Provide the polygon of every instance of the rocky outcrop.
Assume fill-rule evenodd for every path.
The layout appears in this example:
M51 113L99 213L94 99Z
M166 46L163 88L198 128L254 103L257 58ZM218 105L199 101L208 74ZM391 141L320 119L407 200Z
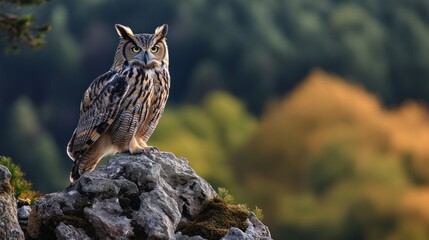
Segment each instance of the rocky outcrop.
M149 155L139 155L119 154L114 157L106 164L89 173L84 175L61 192L48 194L35 201L28 222L28 235L34 239L176 239L204 239L199 236L187 236L177 231L178 222L189 222L196 218L204 209L205 203L216 196L215 191L206 181L198 176L189 166L187 160L180 158L176 158L172 153L153 153ZM259 236L269 236L269 232L261 235L250 233L246 230L242 238L230 234L223 239L261 239ZM248 221L248 228L256 229L253 218L251 215Z
M18 240L24 239L24 235L20 227L17 217L17 206L16 201L13 190L10 184L10 180L12 176L8 169L0 164L0 239L5 239Z

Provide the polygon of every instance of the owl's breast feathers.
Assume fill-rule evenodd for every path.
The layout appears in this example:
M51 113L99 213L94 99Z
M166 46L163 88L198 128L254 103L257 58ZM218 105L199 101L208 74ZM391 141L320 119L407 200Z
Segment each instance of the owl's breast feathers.
M170 81L170 76L168 70L164 69L159 70L153 73L154 84L153 93L148 111L148 115L145 120L141 125L139 129L135 135L140 138L146 143L154 131L162 114L163 114L166 103L169 95Z

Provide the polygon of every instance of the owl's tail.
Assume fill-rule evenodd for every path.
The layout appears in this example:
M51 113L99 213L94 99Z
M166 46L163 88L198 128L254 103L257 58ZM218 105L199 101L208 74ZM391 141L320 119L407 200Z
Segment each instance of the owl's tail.
M72 169L70 173L70 182L74 182L76 180L80 178L81 174L79 172L79 166L78 161L75 161L73 165Z
M73 153L73 157L74 155L76 157L73 164L70 175L70 181L72 182L80 178L81 175L87 172L91 172L102 158L105 155L102 149L101 152L99 147L96 147L99 145L94 145L94 146L88 149L82 153Z
M85 154L77 154L77 157L74 162L70 173L70 181L73 182L78 179L80 178L80 176L86 172L89 172L93 170L101 157L98 157L98 155L95 159L92 153L94 152L93 149L89 149Z

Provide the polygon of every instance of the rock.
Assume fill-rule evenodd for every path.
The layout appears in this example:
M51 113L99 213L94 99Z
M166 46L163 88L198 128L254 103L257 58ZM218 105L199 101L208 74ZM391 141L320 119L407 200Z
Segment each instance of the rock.
M28 219L29 216L31 212L31 207L27 205L23 205L25 206L19 207L17 213L18 211L17 216L18 216L18 220L24 220Z
M27 234L28 230L28 219L31 212L31 207L28 205L22 205L20 208L19 206L17 212L18 217L18 221L22 231L23 231L25 238L29 237L28 236ZM18 202L18 207L20 204L18 200Z
M55 235L57 240L89 240L92 238L89 238L83 230L75 227L71 225L67 225L62 222L56 227L55 231Z
M190 237L186 235L182 235L182 233L181 232L177 232L175 235L175 240L206 240L200 236L194 236Z
M138 155L120 154L116 155L106 164L89 173L83 175L61 192L44 195L34 203L28 221L28 236L33 239L165 239L188 240L204 240L203 234L189 233L197 236L187 236L178 231L178 223L193 223L197 219L203 218L210 227L217 230L222 229L221 234L216 235L215 240L228 233L223 239L229 240L236 239L271 239L268 228L259 221L254 214L250 214L241 207L230 205L220 200L212 199L217 195L212 187L192 170L185 159L176 157L170 153L152 153L148 155ZM228 231L231 226L239 227L224 220L222 216L226 216L230 219L237 219L241 229L247 229L244 232L238 228L232 228ZM211 221L216 213L221 213L215 221ZM28 215L24 208L19 215ZM200 229L199 225L193 225L193 229ZM247 217L247 224L243 224Z
M254 213L251 213L249 219L246 220L248 226L245 232L244 232L239 229L234 227L229 230L227 235L221 239L224 240L272 240L269 229L259 220L257 218Z
M117 154L106 164L89 173L84 175L61 192L48 194L40 198L34 203L28 222L28 233L31 238L38 239L133 239L176 239L175 230L179 221L193 218L201 212L204 202L214 197L216 193L211 186L191 169L185 159L176 157L170 153L153 153L148 155ZM183 234L181 239L188 239ZM202 239L193 236L191 239Z
M181 214L178 208L177 202L173 198L169 196L161 189L156 188L150 192L146 193L142 193L139 198L141 203L138 211L134 214L134 218L138 224L144 228L147 235L156 239L173 239L175 229L180 220ZM149 212L152 214L147 214Z
M131 220L125 216L121 216L122 209L117 198L111 198L101 201L95 200L94 204L90 207L84 208L84 216L88 221L96 230L95 232L98 239L113 239L119 236L123 239L127 239L134 235L133 230L131 226Z
M20 227L17 217L17 206L16 201L13 190L10 184L10 180L12 176L8 169L4 166L0 165L0 239L9 239L13 240L18 239L24 239L24 235Z

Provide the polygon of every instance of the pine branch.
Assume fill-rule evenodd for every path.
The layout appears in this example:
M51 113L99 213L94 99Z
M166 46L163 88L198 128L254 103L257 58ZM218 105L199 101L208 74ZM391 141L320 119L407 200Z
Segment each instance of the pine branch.
M21 15L16 14L8 12L5 12L4 7L6 5L17 8L17 7L22 6L38 5L42 4L46 2L46 0L0 0L0 33L5 36L0 40L6 42L6 50L17 50L20 45L24 44L31 48L35 48L43 46L45 42L45 36L48 31L50 31L51 27L49 24L46 24L39 26L35 24L35 18L33 14Z

